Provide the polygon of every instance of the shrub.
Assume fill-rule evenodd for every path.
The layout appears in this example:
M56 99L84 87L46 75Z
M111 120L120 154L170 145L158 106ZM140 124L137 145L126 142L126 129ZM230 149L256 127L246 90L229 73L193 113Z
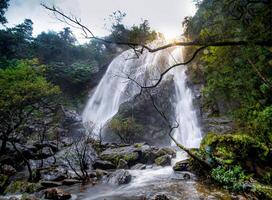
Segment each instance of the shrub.
M129 143L133 142L135 139L137 132L138 132L142 131L143 127L143 126L137 123L136 122L133 117L124 118L120 117L116 117L112 119L109 125L109 128L113 130L120 138L122 142Z
M211 177L220 184L224 186L226 188L235 191L240 191L244 190L246 181L249 180L249 176L246 176L243 170L240 166L236 166L228 168L227 167L219 166L218 167L213 169L211 173Z

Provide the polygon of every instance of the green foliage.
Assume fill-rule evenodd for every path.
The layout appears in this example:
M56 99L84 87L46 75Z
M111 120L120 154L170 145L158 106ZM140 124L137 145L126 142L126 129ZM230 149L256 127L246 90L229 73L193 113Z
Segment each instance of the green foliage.
M134 118L130 117L128 118L116 117L112 119L109 125L109 128L113 130L116 134L117 133L121 140L124 142L130 143L130 142L134 141L138 132L142 131L143 127L134 120Z
M60 92L59 88L53 85L46 80L44 76L45 66L39 64L36 60L19 60L12 65L0 70L0 121L2 122L0 125L0 136L2 140L1 153L5 150L7 140L12 142L14 137L18 137L20 134L24 134L24 127L27 127L29 122L33 127L35 123L42 124L45 116L46 116L53 111L53 116L57 115L58 103L57 98Z
M31 47L33 24L31 20L29 19L25 19L24 22L11 28L7 28L6 30L0 30L0 59L20 59L33 58L33 52Z
M94 74L98 72L98 65L96 61L89 62L79 61L67 66L63 63L55 63L49 66L49 68L47 72L51 80L52 80L63 88L65 87L69 87L69 85L74 86L81 86L87 84L91 81L92 74Z
M260 142L254 138L246 134L237 133L235 134L226 134L222 135L210 133L202 140L201 147L201 151L205 158L207 159L215 165L227 165L225 166L238 164L243 166L247 160L251 160L257 163L261 163L264 162L269 161L270 150L266 145Z
M59 92L58 87L54 86L50 83L46 81L42 74L43 74L46 66L38 66L37 60L21 60L16 62L15 66L9 67L5 69L0 69L0 111L4 112L7 110L16 110L17 107L23 108L34 104L46 97L58 94Z
M245 182L249 180L249 176L246 176L243 170L240 166L236 166L228 168L227 167L219 166L216 168L212 169L211 176L215 181L222 185L226 188L237 192L238 191L243 191Z
M119 41L126 42L131 42L136 43L145 44L152 41L156 39L158 35L157 34L153 29L152 31L148 21L149 20L143 20L142 24L136 25L131 26L133 27L127 27L122 23L126 15L127 14L120 12L122 11L116 11L111 15L110 16L110 30L111 34L105 38L108 39L106 40L121 42Z
M269 106L257 113L257 115L253 122L254 132L259 134L260 139L261 139L269 145L271 145L272 143L272 106Z

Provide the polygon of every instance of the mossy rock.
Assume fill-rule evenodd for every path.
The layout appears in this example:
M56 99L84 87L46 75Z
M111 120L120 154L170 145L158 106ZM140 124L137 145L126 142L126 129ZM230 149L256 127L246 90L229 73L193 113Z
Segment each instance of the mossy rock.
M119 163L120 158L121 159L125 160L128 164L130 166L134 165L138 160L139 158L139 154L137 148L129 146L127 147L123 147L112 149L110 149L110 148L104 151L100 154L100 158L103 160L106 160L111 162L117 167Z
M14 181L16 182L12 182L6 189L4 193L7 194L13 194L24 193L28 193L30 194L35 192L41 189L41 188L40 184L36 183L31 183L24 181Z
M169 155L166 155L159 157L155 159L155 161L156 165L160 166L164 166L171 165L171 159Z
M259 199L272 199L272 187L268 185L263 185L258 183L254 183L256 184L253 184L252 192L256 195L257 195Z
M221 135L213 133L209 133L203 139L201 144L200 151L206 159L213 159L213 161L220 164L227 165L242 164L250 158L255 162L265 163L265 162L269 163L270 157L270 151L268 147L264 144L258 141L254 138L248 135L242 133L232 134L227 134Z
M161 148L155 153L156 157L160 157L165 155L169 155L173 157L177 156L176 155L176 151L172 148L168 147L163 147Z

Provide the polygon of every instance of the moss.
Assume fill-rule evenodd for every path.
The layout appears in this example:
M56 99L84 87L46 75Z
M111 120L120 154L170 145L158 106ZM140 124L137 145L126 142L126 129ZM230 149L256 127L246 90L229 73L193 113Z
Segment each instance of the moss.
M137 143L133 145L135 146L133 147L137 148L141 148L144 144L145 143Z
M217 164L226 165L230 165L241 164L250 159L260 162L265 162L269 160L269 148L265 145L254 138L248 135L242 133L230 134L220 135L213 133L209 133L203 140L200 148L201 152L206 159L211 159L213 163Z
M253 184L252 192L256 195L257 195L259 199L272 199L272 187L267 185L265 185L258 183L254 183L256 184Z
M129 163L129 162L133 162L137 160L138 156L138 153L137 152L134 152L127 154L122 158Z
M31 183L24 181L14 181L16 182L12 182L6 189L4 193L7 194L26 193L33 193L39 189L40 188L39 184Z
M176 153L172 148L166 147L162 147L164 148L160 148L156 153L156 157L158 157L166 155L170 155L174 157L176 154Z

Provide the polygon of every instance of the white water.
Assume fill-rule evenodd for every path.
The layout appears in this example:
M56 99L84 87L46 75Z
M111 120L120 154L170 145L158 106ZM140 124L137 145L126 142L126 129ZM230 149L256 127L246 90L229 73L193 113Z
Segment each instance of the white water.
M172 65L183 60L181 47L168 50L160 51L156 53L150 53L146 52L138 58L135 58L134 52L130 50L124 52L113 60L109 66L107 71L97 87L94 93L89 100L83 114L83 121L85 124L94 125L95 132L98 133L99 129L103 127L118 111L120 104L130 99L139 92L139 86L126 78L129 76L141 84L149 85L155 82L161 72ZM174 130L174 138L183 145L190 148L196 148L199 146L201 139L201 130L198 124L196 115L192 105L193 97L191 90L186 85L186 66L180 66L171 70L166 76L173 75L176 96L175 105L176 110L173 114L179 124L178 128Z
M149 78L150 76L155 77L159 75L160 70L157 67L159 62L163 62L164 58L161 51L153 54L145 53L138 58L133 59L135 56L133 50L129 50L124 52L113 60L109 66L104 76L97 87L94 93L89 100L84 110L83 115L83 121L85 125L94 127L94 133L98 133L99 129L103 127L109 119L110 119L116 114L121 103L125 102L132 98L135 94L139 92L138 86L127 79L128 75L142 84L148 84L152 83Z

